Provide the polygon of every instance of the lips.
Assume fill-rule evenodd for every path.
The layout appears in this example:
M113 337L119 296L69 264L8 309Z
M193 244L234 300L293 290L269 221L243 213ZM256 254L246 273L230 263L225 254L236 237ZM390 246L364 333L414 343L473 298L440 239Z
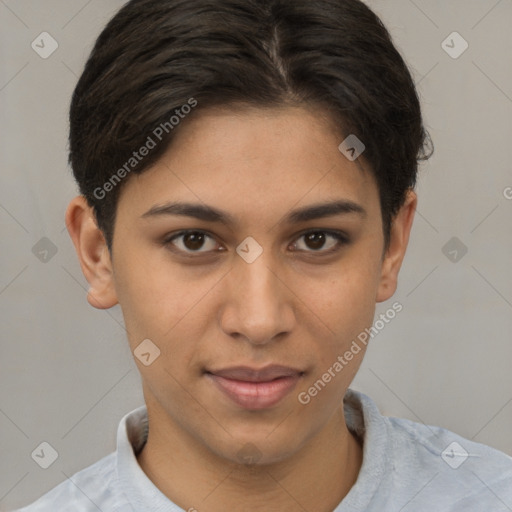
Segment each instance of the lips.
M237 405L247 409L264 409L274 406L293 390L304 373L300 370L282 365L271 365L261 369L257 369L244 366L240 366L217 370L207 371L205 376L211 380L217 389Z

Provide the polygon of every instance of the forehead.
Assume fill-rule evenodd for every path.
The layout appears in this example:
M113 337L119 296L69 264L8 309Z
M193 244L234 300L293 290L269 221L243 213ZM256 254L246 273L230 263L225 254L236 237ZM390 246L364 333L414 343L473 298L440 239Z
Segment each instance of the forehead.
M364 209L370 214L379 212L378 189L367 164L361 156L355 161L348 160L338 148L344 137L325 113L304 108L258 109L253 108L234 110L211 108L199 112L180 126L167 150L154 166L140 175L134 175L126 184L120 198L119 211L129 204L131 214L141 216L151 208L176 200L210 205L232 213L238 219L257 214L263 222L263 214L267 213L275 219L294 206L338 200L364 205Z

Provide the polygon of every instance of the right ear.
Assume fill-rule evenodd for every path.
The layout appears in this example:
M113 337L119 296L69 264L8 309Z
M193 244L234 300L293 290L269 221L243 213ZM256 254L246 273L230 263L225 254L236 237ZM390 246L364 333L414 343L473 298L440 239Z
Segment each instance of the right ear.
M69 203L65 217L66 225L78 256L82 271L89 284L87 299L92 306L99 309L109 309L118 303L117 296L115 291L111 258L105 238L97 224L93 209L88 204L84 196L77 196Z

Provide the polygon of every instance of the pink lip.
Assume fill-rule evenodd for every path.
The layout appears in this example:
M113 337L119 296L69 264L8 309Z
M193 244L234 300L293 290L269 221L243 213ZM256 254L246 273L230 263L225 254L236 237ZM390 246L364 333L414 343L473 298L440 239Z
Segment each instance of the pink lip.
M268 408L276 404L292 391L304 372L288 367L272 365L259 370L246 367L236 367L205 373L216 384L217 388L238 405L248 409L261 409Z

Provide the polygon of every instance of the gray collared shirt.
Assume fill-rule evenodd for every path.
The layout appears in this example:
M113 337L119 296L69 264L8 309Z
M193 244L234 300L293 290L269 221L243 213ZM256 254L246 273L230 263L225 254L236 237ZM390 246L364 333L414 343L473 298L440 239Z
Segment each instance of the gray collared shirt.
M512 457L484 445L467 440L445 429L425 425L406 420L382 416L374 402L364 394L348 389L344 402L347 425L363 441L363 462L357 481L346 496L333 512L512 512ZM57 511L90 512L137 512L144 511L167 512L184 512L156 487L139 466L136 455L142 448L147 438L148 423L146 406L142 406L123 417L119 424L117 436L117 450L67 479L28 507L22 508L18 512L53 512ZM208 512L208 504L192 503L189 511Z

